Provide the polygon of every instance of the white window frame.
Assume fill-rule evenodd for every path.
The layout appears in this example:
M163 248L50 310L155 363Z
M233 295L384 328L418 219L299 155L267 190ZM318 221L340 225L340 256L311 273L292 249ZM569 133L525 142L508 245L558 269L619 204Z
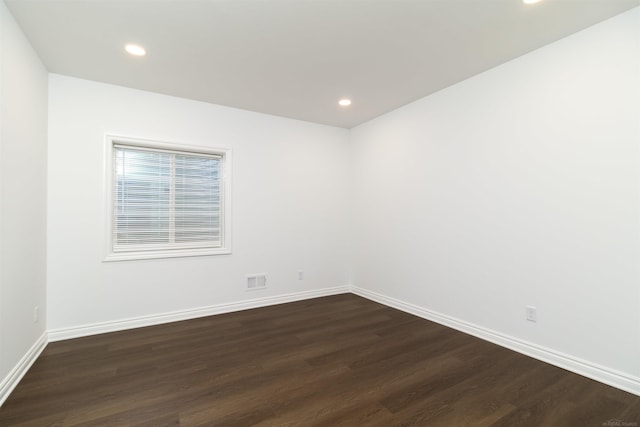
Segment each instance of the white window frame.
M231 254L231 167L232 161L230 148L214 148L203 146L196 146L160 141L110 135L106 135L105 140L104 184L106 223L106 247L104 261L117 261L213 255ZM144 249L125 251L120 250L114 251L113 231L114 213L114 174L114 149L115 145L135 148L152 149L189 154L214 155L221 158L221 215L221 242L219 247L180 248L162 249Z

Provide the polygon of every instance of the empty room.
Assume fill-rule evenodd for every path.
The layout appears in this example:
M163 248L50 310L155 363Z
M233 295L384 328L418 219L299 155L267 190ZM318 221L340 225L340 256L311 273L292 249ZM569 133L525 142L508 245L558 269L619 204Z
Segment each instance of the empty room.
M640 426L640 0L0 0L0 426L497 426Z

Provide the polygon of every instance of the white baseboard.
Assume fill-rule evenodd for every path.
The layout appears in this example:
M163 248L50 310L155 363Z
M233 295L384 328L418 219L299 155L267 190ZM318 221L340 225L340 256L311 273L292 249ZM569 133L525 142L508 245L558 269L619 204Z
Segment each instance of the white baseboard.
M300 292L222 304L152 315L84 325L50 330L48 332L49 342L81 337L142 327L149 326L231 312L256 308L320 297L351 292L349 286L339 286L316 290Z
M262 298L153 315L52 330L44 333L33 345L14 368L0 384L0 407L49 342L166 323L255 308L350 292L368 299L441 324L562 368L617 388L640 396L640 378L633 376L509 336L393 298L368 290L354 286L340 286L335 287Z
M640 396L640 378L624 373L553 350L509 336L448 316L396 299L368 290L354 286L350 287L352 293L385 305L452 328L496 344L589 378L631 393Z
M11 393L47 345L47 332L44 332L3 380L0 384L0 406L2 406Z

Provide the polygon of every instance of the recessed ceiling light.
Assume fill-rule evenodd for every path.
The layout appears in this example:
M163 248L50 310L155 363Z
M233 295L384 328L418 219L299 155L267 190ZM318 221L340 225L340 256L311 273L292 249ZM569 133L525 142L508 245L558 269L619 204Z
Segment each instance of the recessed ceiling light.
M141 46L134 44L128 44L125 46L125 50L130 54L136 56L142 56L146 55L146 50Z
M534 4L539 2L542 0L522 0L524 4Z
M338 105L345 107L351 105L352 101L350 99L344 98L342 99L340 99L338 103L340 104Z

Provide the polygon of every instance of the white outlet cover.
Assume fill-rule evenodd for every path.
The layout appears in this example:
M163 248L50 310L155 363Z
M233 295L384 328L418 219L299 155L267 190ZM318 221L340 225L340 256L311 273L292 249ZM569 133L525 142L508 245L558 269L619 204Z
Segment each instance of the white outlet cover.
M526 309L526 318L528 321L535 322L537 321L537 316L536 307L531 306L527 306Z

